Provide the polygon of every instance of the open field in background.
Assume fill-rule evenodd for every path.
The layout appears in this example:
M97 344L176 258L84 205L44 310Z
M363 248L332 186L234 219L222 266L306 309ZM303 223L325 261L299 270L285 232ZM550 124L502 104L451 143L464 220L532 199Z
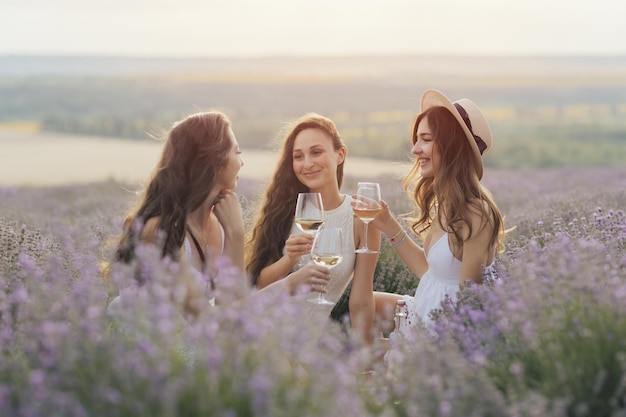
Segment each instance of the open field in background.
M0 127L0 186L18 186L27 185L36 186L87 183L110 180L136 184L147 181L161 153L162 143L156 140L146 141L135 141L118 138L66 134L68 133L42 132L27 125L15 125L8 129ZM409 161L391 161L355 156L350 156L346 170L357 176L374 176L385 174L403 175L409 168ZM246 179L269 178L273 171L278 157L276 152L243 148L242 158L245 162L239 176Z
M419 108L419 97L426 88L438 88L452 98L470 97L480 104L491 121L495 142L493 150L485 159L487 166L503 168L543 168L573 166L622 166L626 158L626 57L569 57L555 58L383 56L379 57L343 57L187 60L166 60L103 58L0 57L0 126L28 125L38 130L117 138L142 139L160 135L176 121L193 112L212 109L222 110L231 117L238 139L245 149L267 150L284 123L309 111L321 113L335 120L353 156L397 160L406 159L410 125Z

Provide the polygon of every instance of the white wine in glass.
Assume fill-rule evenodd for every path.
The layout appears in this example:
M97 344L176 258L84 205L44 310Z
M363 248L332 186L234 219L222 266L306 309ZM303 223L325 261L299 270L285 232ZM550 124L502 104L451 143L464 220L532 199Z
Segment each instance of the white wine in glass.
M368 224L373 221L376 215L382 211L380 187L378 183L364 182L359 182L355 194L357 195L357 199L353 209L355 214L364 224L364 246L354 251L357 253L376 253L378 252L368 248L367 241Z
M315 264L332 268L338 265L342 260L342 231L338 228L321 228L315 238L311 252L311 258ZM326 299L323 293L319 292L317 298L308 299L308 301L315 304L330 305L334 305L335 303Z
M335 266L340 263L342 259L342 255L335 255L337 254L332 255L324 254L320 255L314 254L316 255L312 255L312 259L316 264L324 266L331 268Z
M315 235L319 229L324 225L324 210L321 195L320 193L299 193L298 195L295 214L295 222L299 229L305 233Z

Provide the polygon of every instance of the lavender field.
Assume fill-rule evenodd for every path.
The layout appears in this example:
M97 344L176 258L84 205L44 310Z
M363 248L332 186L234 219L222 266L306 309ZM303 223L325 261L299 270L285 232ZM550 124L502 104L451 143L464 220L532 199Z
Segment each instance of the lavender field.
M107 182L49 187L0 187L0 296L0 408L2 416L320 416L626 416L626 168L571 168L552 170L486 170L484 182L503 211L508 232L506 251L499 256L499 279L494 284L464 288L457 305L444 305L437 313L436 337L418 329L402 338L391 337L392 349L385 362L379 358L380 346L362 347L340 320L346 308L340 303L322 337L299 297L288 298L279 293L253 293L239 274L220 261L217 294L219 305L190 325L177 312L177 295L170 290L179 265L160 260L152 248L142 248L138 261L149 276L145 286L135 291L123 324L106 316L107 302L134 279L132 268L116 269L110 280L103 280L100 269L111 251L109 243L121 229L122 216L136 200L137 185ZM405 293L413 292L417 282L384 240L375 279L375 289ZM397 177L378 177L383 195L397 215L411 210ZM265 184L244 178L238 188L249 225ZM343 191L349 193L360 178L346 177ZM250 293L242 302L234 299L242 288Z

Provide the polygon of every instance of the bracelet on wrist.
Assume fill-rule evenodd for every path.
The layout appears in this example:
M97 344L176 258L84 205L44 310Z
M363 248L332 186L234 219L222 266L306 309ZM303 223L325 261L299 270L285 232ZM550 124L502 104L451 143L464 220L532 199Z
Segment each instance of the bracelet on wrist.
M393 243L400 234L404 231L402 227L400 227L400 228L392 237L388 237L388 240Z
M395 248L399 247L404 241L406 239L407 235L406 231L405 230L402 236L398 241L399 242L393 243L390 245L394 248Z

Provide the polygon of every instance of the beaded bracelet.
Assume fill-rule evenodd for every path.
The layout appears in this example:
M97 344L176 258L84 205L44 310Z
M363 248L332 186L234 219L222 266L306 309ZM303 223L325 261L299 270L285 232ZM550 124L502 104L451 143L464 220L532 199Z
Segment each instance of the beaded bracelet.
M403 235L397 243L393 243L390 245L394 248L396 248L400 246L403 242L407 236L406 230L403 234Z
M398 230L399 231L392 236L393 237L388 238L389 241L393 243L394 241L403 230L402 227Z

